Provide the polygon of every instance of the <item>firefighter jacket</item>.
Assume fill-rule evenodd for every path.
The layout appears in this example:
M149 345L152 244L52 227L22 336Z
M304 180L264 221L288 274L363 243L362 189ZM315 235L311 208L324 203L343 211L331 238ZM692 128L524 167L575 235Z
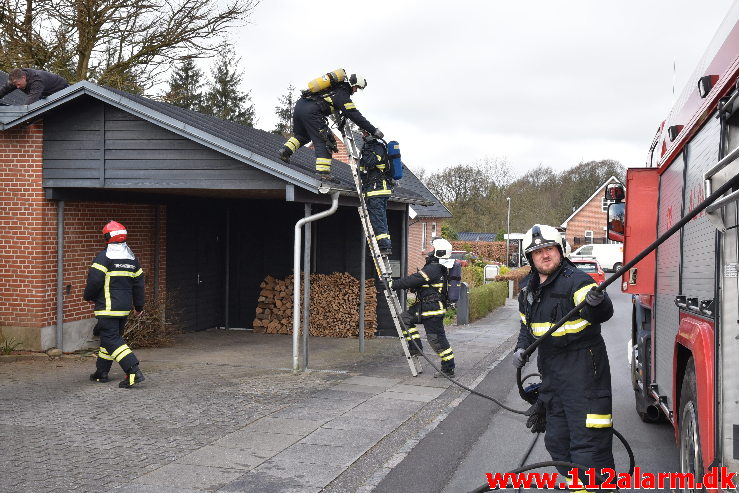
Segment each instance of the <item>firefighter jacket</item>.
M326 117L337 112L354 122L357 126L371 134L375 134L376 128L364 117L351 100L352 89L349 83L343 82L332 88L317 94L303 93L304 98L320 102L322 112Z
M446 312L444 295L446 291L447 268L439 263L438 259L432 255L429 255L423 268L417 272L399 280L393 281L392 286L393 290L404 289L408 289L416 291L418 300L421 305L418 311L418 316L421 320L433 317L443 317Z
M125 317L129 315L132 305L138 311L142 311L144 304L144 276L139 262L125 243L110 243L106 249L98 253L89 269L84 295L85 301L95 301L95 317Z
M26 104L30 104L48 96L69 86L68 82L60 76L46 71L33 69L23 69L26 75L26 86L22 91L28 96ZM0 89L0 99L18 88L14 84L8 83Z
M362 181L364 194L368 197L379 196L388 196L392 194L392 190L394 183L389 174L389 165L387 157L387 149L385 144L378 139L366 136L362 149L359 166L360 176Z
M578 304L584 300L589 290L597 285L590 276L575 267L569 260L564 258L559 269L549 276L544 283L539 283L539 274L533 271L522 282L522 288L518 298L521 326L516 348L526 348L536 339L545 333ZM610 299L606 293L604 300L598 305L594 307L586 304L581 310L573 315L549 337L538 346L540 359L549 354L589 347L602 343L601 329L600 324L610 319L613 314L613 307Z

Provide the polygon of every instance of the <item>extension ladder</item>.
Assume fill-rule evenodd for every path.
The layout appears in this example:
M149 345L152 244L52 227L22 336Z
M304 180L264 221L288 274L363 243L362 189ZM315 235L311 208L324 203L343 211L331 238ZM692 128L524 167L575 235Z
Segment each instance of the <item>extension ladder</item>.
M423 372L419 356L410 354L408 343L403 332L405 327L400 317L403 310L396 293L390 287L392 272L387 258L381 255L370 220L359 174L358 164L361 152L355 138L358 134L358 129L351 121L345 120L337 125L348 153L348 161L353 177L360 205L358 209L360 219L376 270L381 282L382 290L386 299L403 351L408 363L411 373L414 377Z

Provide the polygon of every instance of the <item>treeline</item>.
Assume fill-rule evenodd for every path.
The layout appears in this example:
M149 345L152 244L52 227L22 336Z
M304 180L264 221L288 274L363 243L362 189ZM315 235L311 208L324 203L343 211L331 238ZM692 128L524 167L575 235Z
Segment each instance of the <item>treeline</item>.
M454 165L434 174L418 173L421 179L452 213L453 217L446 224L447 235L459 231L494 232L501 236L506 232L508 206L507 197L511 197L511 211L510 224L511 232L525 232L532 224L540 223L558 226L588 199L611 175L624 182L626 169L619 161L607 160L583 162L560 173L549 167L541 165L519 177L515 177L508 162L500 159L484 159L474 163Z

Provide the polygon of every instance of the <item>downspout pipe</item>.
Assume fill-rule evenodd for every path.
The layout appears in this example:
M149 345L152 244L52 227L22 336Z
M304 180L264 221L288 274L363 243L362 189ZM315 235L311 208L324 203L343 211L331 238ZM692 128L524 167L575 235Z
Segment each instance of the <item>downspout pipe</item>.
M295 224L294 231L294 264L293 273L294 277L293 296L293 371L297 373L300 369L299 358L300 309L300 302L301 242L301 229L303 225L322 219L335 213L338 208L339 192L331 192L331 205L329 209L307 217L302 218Z
M56 338L55 342L56 346L59 350L63 351L63 331L64 309L64 218L64 201L57 202L57 263L56 296L57 300L56 313Z

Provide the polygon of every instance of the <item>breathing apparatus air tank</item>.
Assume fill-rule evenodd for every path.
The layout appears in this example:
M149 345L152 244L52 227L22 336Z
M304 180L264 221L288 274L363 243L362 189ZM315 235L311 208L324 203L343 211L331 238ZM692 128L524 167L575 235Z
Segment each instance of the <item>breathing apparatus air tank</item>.
M343 69L338 69L312 80L308 84L308 91L311 93L318 93L346 80L346 71Z

